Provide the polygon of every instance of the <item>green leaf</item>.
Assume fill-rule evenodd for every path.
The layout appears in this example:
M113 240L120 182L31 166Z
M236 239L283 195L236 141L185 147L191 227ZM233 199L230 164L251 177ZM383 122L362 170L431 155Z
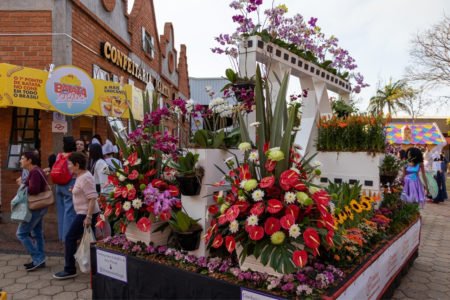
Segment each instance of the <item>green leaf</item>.
M263 150L263 147L266 140L265 133L266 122L265 117L265 100L263 94L263 90L261 73L259 65L257 66L256 77L255 91L256 113L256 121L260 123L256 131L258 137L257 141L258 145L257 145L260 162L261 165L264 166L266 162L266 157ZM266 177L266 172L265 168L261 168L261 177Z
M269 244L262 252L261 256L261 260L260 260L263 265L266 266L269 261L270 257L271 254L274 249L275 248L273 244L269 243Z
M280 149L284 154L285 155L284 159L280 161L277 163L275 175L276 175L277 179L283 171L288 169L289 163L289 150L291 147L292 135L292 131L297 113L297 107L293 106L295 107L291 107L291 110L289 116L288 121L285 128L284 135L282 136L282 140L280 145Z
M281 84L279 92L277 96L277 100L273 117L271 124L270 137L270 143L271 148L274 147L278 147L280 144L282 135L283 117L284 110L286 109L286 101L285 101L287 89L289 78L289 73L286 72L283 78L282 84Z
M226 69L225 73L226 77L231 83L235 83L236 82L238 77L237 73L232 70L233 69L227 68L229 69Z
M193 142L195 143L202 147L206 148L208 145L208 139L207 135L206 130L202 129L201 130L197 130L195 134L194 133Z
M257 258L261 255L262 251L267 244L267 241L262 241L258 243L257 243L255 247L253 255Z
M248 126L245 122L240 112L238 112L237 115L238 115L239 127L240 132L241 136L242 142L247 142L251 143L247 126Z
M223 143L225 137L225 133L223 129L214 137L214 138L212 146L214 148L219 148Z

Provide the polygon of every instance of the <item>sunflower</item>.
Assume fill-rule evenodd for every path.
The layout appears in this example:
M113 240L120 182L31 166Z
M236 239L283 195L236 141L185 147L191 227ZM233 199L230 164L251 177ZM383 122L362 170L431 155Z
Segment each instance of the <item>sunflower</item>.
M359 202L361 203L359 203L362 208L362 209L367 211L371 210L372 207L370 202L367 198L363 197L362 197L361 201Z
M364 210L363 209L359 203L355 200L351 200L350 203L351 208L355 211L355 212L360 213Z
M353 214L348 206L345 206L344 209L349 218L352 220L354 219L354 215Z

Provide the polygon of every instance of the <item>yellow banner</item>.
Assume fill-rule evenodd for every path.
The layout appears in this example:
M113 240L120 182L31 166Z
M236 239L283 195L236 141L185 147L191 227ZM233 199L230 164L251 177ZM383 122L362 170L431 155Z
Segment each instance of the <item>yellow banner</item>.
M127 84L120 88L120 84L102 80L91 79L88 74L81 69L73 66L60 66L51 73L40 70L7 64L0 64L0 107L12 106L57 111L66 115L90 115L129 118L129 112L127 99L132 100L132 86ZM143 111L142 101L136 100L134 111L139 112Z

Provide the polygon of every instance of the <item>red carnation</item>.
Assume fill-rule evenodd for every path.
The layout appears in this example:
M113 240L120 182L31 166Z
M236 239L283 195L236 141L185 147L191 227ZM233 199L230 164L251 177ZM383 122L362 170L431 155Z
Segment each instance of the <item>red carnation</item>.
M295 224L295 219L293 215L289 214L284 216L280 219L281 226L285 229L288 229L293 225Z
M282 204L279 200L275 199L272 199L268 201L268 204L267 211L273 214L276 213L277 213L283 208Z
M308 228L303 232L303 236L305 243L306 246L313 249L317 249L319 247L320 243L319 235L318 235L317 231L312 228Z
M261 188L270 188L274 185L275 181L275 180L274 176L268 176L270 177L266 177L261 180L260 185Z
M217 248L219 248L223 243L223 238L221 234L218 234L214 240L212 244L212 247Z
M267 235L271 235L280 230L280 222L277 218L271 217L269 217L266 221L264 225L264 228Z
M225 238L225 242L226 248L230 254L231 253L235 250L236 242L235 244L235 240L232 236L228 236Z
M265 204L264 206L263 202L259 202L255 204L254 204L250 211L250 213L258 216L264 212Z
M251 226L248 226L248 229L249 235L251 239L256 241L262 239L264 235L264 229L260 226L255 225Z
M151 228L151 223L149 219L144 217L143 217L137 222L137 226L139 229L140 230L144 232L148 232Z
M301 251L297 250L293 252L293 261L298 267L302 268L306 265L307 261L307 252L304 250Z

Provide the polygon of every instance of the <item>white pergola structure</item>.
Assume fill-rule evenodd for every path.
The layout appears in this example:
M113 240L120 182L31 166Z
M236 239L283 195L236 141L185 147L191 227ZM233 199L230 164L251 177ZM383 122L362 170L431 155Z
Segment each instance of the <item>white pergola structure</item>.
M245 43L241 44L239 51L239 58L240 76L252 77L256 73L257 63L262 63L265 67L269 81L272 99L276 99L280 86L274 74L281 80L286 72L298 78L301 86L302 90L308 90L308 95L306 99L303 99L301 127L296 137L295 144L302 146L302 154L316 152L314 145L318 132L317 125L318 118L323 115L327 115L332 113L328 94L328 90L332 91L336 93L345 100L349 100L351 90L351 86L348 82L287 50L272 43L266 43L258 36L252 36ZM251 136L255 136L254 128L249 128Z

